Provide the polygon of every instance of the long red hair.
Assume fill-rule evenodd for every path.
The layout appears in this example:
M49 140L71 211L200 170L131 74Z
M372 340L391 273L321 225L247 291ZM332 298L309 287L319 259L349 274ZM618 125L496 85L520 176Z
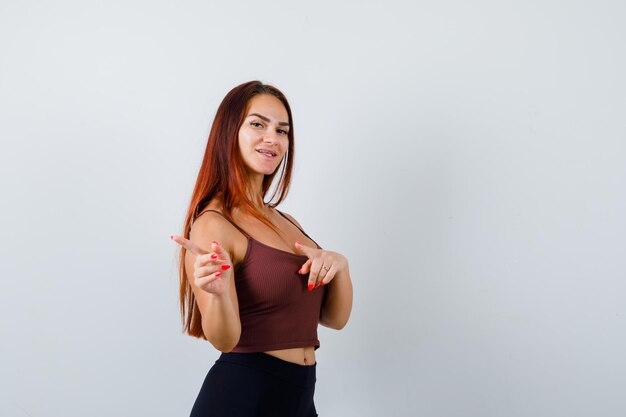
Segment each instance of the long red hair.
M273 86L264 84L259 81L249 81L234 88L225 96L217 111L210 132L204 156L197 178L185 219L182 237L189 239L190 229L197 215L219 194L221 198L225 216L232 220L232 209L237 207L255 217L277 232L276 227L259 212L248 197L248 189L250 185L238 145L238 132L245 118L249 102L255 96L262 94L269 94L279 99L285 107L289 117L288 150L280 166L271 174L264 177L262 185L263 201L276 175L280 171L278 183L268 203L271 207L275 207L285 199L290 185L294 154L294 129L291 110L285 95ZM180 292L179 297L181 318L183 322L183 331L192 336L205 339L202 328L200 312L186 274L185 261L186 249L181 247L179 266ZM277 194L279 199L272 203Z

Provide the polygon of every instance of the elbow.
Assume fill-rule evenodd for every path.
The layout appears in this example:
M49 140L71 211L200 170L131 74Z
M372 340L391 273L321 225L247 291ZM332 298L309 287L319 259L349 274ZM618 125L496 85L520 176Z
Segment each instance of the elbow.
M223 352L228 352L230 347L230 345L223 342L224 341L214 340L212 339L207 337L207 339L216 350Z
M348 319L342 320L327 320L323 318L321 319L320 320L320 324L328 328L330 328L336 330L342 330L346 325L348 321Z
M336 324L337 325L333 328L336 330L342 330L346 325L348 321L347 317L346 320L340 322Z
M234 334L230 335L230 337L226 336L218 337L213 336L205 332L205 337L211 344L216 349L221 352L227 353L232 351L236 347L239 342L240 337L240 333L239 331Z
M335 330L341 330L345 327L345 323L344 325L340 324L336 324L334 325L326 326L328 327Z
M213 346L219 351L224 353L228 353L232 351L237 345L238 344L238 340L234 342L216 341L210 341Z
M219 351L223 353L228 353L232 351L236 345L224 346L220 346L214 345L215 348Z

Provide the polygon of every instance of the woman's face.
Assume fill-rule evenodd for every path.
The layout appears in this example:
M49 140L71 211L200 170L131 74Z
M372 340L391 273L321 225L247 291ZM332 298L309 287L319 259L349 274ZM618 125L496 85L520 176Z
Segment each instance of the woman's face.
M281 160L288 149L289 118L285 107L279 99L271 95L262 94L253 97L249 103L245 119L239 130L238 137L238 143L240 152L246 167L251 174L256 173L266 175L272 174L280 164Z

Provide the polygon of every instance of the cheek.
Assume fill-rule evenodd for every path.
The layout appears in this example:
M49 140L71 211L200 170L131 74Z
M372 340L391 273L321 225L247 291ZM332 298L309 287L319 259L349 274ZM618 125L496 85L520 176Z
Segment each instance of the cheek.
M255 137L254 132L252 132L248 129L240 129L238 136L239 141L240 145L248 145L253 141Z

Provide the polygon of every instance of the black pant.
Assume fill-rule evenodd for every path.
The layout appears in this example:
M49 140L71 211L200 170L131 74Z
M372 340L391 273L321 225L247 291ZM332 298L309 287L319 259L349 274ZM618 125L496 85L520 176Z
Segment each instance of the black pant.
M300 365L283 360L261 352L253 353L231 353L223 353L208 372L191 412L191 417L318 417L313 400L316 379L316 363L312 365Z

